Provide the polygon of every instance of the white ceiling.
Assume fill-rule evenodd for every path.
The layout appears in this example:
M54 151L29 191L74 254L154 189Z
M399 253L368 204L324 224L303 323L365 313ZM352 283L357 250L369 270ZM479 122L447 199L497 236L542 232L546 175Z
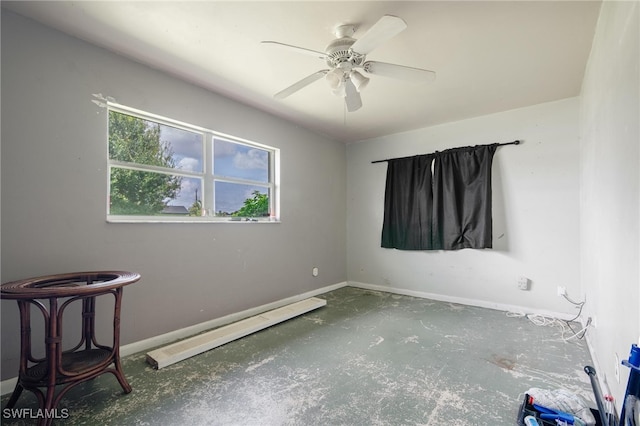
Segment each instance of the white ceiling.
M597 1L324 1L249 2L245 1L165 2L83 1L3 2L2 6L70 34L244 103L286 119L340 141L350 142L575 96L579 93L600 7ZM261 45L261 40L272 40L320 51L335 38L333 32L338 24L358 24L357 39L384 14L399 16L409 25L407 29L369 54L366 59L434 70L438 75L434 82L416 84L375 75L361 95L364 106L358 111L346 113L342 99L332 94L326 82L320 80L283 100L275 100L272 95L317 70L328 68L322 60L295 52Z

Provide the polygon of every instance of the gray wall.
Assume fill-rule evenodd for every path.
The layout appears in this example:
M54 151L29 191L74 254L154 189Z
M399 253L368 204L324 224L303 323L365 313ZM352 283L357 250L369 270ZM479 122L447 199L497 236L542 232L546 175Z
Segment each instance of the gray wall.
M630 370L616 362L616 353L619 360L628 358L631 344L640 342L640 111L640 2L604 1L602 7L582 88L581 105L581 249L582 279L588 302L585 306L585 315L595 317L597 326L588 334L590 346L599 365L599 376L607 381L620 408ZM620 372L618 381L615 374L616 367Z
M130 343L340 282L346 281L346 171L345 146L260 112L35 23L2 10L2 282L47 274L85 270L125 269L142 273L142 281L124 290L122 344ZM107 170L107 111L91 103L93 93L111 96L122 104L279 148L281 152L281 224L200 223L186 224L106 224ZM19 344L18 314L15 302L2 301L2 379L16 376ZM311 276L313 266L319 267L319 277Z
M348 279L366 286L379 286L407 293L481 306L524 312L557 312L574 315L574 307L557 294L557 286L564 286L574 299L580 299L578 207L579 203L578 98L563 100L350 144L347 149L348 263ZM523 141L522 145L499 147L495 155L492 170L493 196L493 250L427 251L405 251L380 248L380 240L384 209L384 192L387 167L385 163L370 164L375 160L427 153L454 147L512 141L518 139ZM532 283L529 292L518 289L517 283L520 275L529 278Z

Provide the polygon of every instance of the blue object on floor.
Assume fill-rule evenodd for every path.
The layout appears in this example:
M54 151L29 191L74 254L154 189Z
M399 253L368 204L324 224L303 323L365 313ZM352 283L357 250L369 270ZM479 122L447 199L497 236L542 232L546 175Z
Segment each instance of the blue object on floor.
M621 419L621 426L639 426L637 420L640 415L640 349L636 344L632 344L629 359L622 361L622 364L630 368L631 370L623 402L620 419Z
M552 420L564 422L567 424L572 425L574 424L574 416L568 413L564 413L564 412L553 409L548 408L534 403L532 404L535 409L541 413L539 417L544 420Z
M524 422L525 426L539 426L539 424L537 421L535 417L529 415L524 418Z

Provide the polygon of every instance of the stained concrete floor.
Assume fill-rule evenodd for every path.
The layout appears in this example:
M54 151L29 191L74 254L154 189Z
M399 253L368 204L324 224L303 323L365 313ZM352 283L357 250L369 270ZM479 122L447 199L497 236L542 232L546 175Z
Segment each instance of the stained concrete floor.
M522 394L531 387L554 389L562 387L592 400L591 388L583 367L591 362L585 342L563 342L559 328L536 326L525 318L511 318L499 311L346 287L317 297L327 299L327 306L166 368L155 370L146 363L144 352L123 358L123 367L134 392L124 395L113 375L107 374L75 388L66 395L59 408L68 408L69 417L54 424L75 425L457 425L514 425ZM25 391L15 408L37 408L35 397ZM3 418L2 425L33 424ZM1 398L3 408L9 395Z

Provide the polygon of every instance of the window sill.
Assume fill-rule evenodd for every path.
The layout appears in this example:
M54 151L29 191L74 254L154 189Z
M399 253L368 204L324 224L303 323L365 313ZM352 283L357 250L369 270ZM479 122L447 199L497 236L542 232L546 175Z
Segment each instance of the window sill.
M192 223L241 224L266 224L281 223L280 218L257 218L253 219L249 218L236 218L196 217L165 217L143 216L107 216L106 222L109 223Z

